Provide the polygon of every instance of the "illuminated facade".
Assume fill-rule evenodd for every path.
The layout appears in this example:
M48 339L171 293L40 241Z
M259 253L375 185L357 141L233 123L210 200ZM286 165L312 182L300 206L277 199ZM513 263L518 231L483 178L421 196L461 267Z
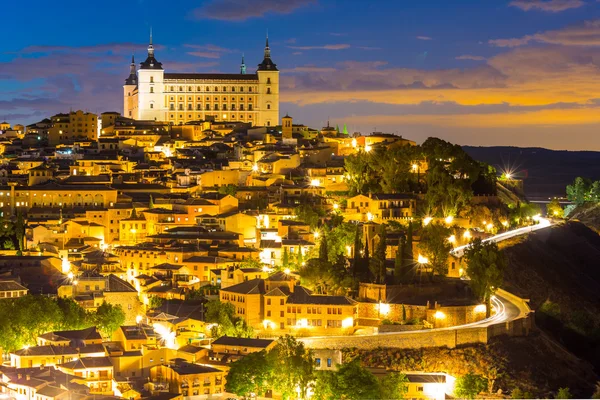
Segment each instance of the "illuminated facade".
M162 64L154 57L154 49L151 36L147 58L137 70L133 57L130 67L130 74L124 85L124 116L140 120L166 121L178 125L191 121L213 119L217 121L240 121L259 126L276 126L279 120L279 71L271 59L269 46L267 37L263 60L254 74L247 74L243 58L239 74L209 73L169 73L164 71Z

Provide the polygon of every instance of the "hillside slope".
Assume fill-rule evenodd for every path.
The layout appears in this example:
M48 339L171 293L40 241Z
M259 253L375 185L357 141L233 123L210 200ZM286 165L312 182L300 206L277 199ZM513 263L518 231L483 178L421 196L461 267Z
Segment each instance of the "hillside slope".
M588 204L578 207L569 215L569 219L573 221L578 221L582 223L591 229L600 234L600 204Z
M600 236L583 224L576 222L570 222L533 233L526 239L504 249L509 261L505 277L504 288L520 296L531 299L531 306L536 312L536 324L577 356L589 361L595 366L596 370L600 371Z

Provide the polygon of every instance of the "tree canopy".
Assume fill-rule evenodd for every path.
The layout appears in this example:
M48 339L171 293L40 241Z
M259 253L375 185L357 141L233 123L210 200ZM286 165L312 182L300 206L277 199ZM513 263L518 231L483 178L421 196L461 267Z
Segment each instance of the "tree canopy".
M244 320L235 315L235 308L233 304L220 302L219 300L211 300L206 305L206 312L205 319L207 323L213 323L216 325L212 328L211 333L212 337L217 338L222 336L241 337L248 338L254 336L254 331L252 327L248 326Z
M470 279L469 283L476 296L486 304L486 314L489 318L491 311L491 297L498 287L502 285L507 262L505 255L499 249L497 244L493 242L483 242L478 237L469 246L466 250L464 256L466 260L467 270L467 274Z
M432 223L423 228L421 235L421 240L419 243L419 250L423 256L427 257L428 261L428 267L432 268L432 273L442 276L446 275L448 271L448 261L449 253L452 248L452 244L449 240L451 233L451 229L441 224L436 224Z

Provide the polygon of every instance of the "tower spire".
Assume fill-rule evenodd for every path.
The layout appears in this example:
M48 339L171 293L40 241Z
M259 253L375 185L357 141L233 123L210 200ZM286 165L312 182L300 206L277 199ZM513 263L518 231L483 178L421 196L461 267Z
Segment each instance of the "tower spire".
M152 31L152 26L150 29L150 37L148 49L148 55L149 57L153 57L154 55L153 38Z
M270 50L268 36L268 30L266 36L266 41L264 53L264 57L265 59L270 58Z
M244 59L244 54L242 54L242 59L240 69L240 74L246 74L246 65Z

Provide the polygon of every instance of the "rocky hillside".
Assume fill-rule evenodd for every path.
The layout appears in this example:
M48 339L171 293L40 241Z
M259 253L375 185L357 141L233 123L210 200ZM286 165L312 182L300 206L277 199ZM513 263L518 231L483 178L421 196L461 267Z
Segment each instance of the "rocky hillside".
M358 357L365 366L407 371L445 372L458 377L470 372L488 378L488 386L493 382L491 392L495 393L500 389L504 395L509 394L516 388L530 393L537 398L551 398L560 387L569 387L574 395L579 398L589 398L594 389L594 384L598 378L590 364L577 358L540 332L526 338L518 337L499 337L494 339L487 345L473 345L454 349L442 348L428 348L408 350L404 349L388 349L366 350L349 349L344 352L345 361Z
M600 234L600 204L586 204L586 205L578 207L569 215L570 221L577 221L582 223L591 229Z
M600 236L582 223L572 221L537 232L527 238L509 246L503 247L509 261L508 269L505 275L505 288L510 291L523 297L531 299L531 306L536 312L536 324L544 331L575 355L592 363L598 372L600 369Z

